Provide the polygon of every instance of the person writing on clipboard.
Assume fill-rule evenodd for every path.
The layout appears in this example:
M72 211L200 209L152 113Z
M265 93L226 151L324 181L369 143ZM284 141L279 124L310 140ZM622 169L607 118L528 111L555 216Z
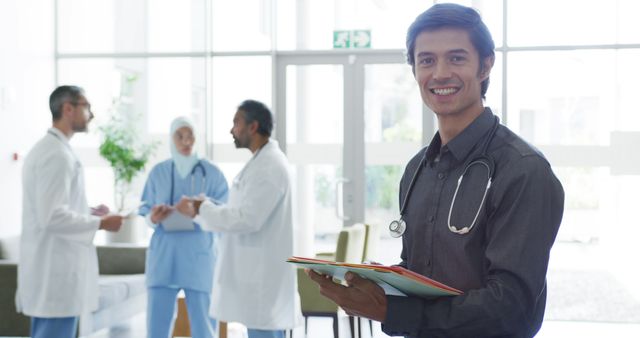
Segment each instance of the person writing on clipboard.
M178 117L171 123L170 134L170 144L171 158L160 163L153 167L145 185L142 197L143 206L139 210L139 214L145 217L148 225L154 230L146 257L146 282L148 290L147 319L147 337L171 337L177 294L182 289L185 294L191 332L194 338L207 337L214 337L216 322L208 316L214 266L216 261L216 234L203 231L199 224L175 211L173 205L179 201L182 196L191 196L202 195L217 202L226 202L228 194L227 183L221 171L208 161L199 158L193 148L195 141L195 129L193 123L185 117Z
M211 313L214 318L228 322L240 322L248 328L248 338L284 338L284 330L295 328L301 320L300 304L297 289L296 272L285 260L293 254L293 232L290 177L288 160L279 147L277 141L270 139L273 123L272 113L262 102L247 100L240 104L234 118L231 133L237 148L247 148L254 154L234 180L230 191L229 204L217 205L211 202L183 198L177 206L179 211L193 218L208 230L221 232L219 259L214 279Z
M540 152L499 122L498 118L483 103L494 61L494 44L488 29L474 9L454 4L436 4L416 18L407 33L407 58L420 89L423 102L435 113L438 121L438 131L429 145L410 160L400 183L400 219L391 223L389 229L394 237L402 237L401 266L463 291L462 295L433 298L386 296L379 286L354 274L346 277L348 286L342 286L313 271L306 272L319 284L321 293L334 301L351 314L380 321L385 334L413 337L533 337L541 327L546 299L546 274L550 251L556 237L563 214L564 192L549 163Z

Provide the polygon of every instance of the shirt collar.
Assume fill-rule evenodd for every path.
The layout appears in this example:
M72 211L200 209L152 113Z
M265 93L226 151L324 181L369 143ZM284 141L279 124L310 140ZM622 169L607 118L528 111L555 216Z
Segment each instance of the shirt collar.
M459 134L455 137L445 146L458 161L463 161L477 145L485 134L492 128L494 121L494 116L490 108L486 107L482 113ZM428 161L433 161L440 152L441 144L441 139L438 131L433 138L428 148L426 155Z
M48 132L52 134L55 137L62 141L64 144L69 145L69 139L63 132L58 129L54 127L52 127L48 129Z

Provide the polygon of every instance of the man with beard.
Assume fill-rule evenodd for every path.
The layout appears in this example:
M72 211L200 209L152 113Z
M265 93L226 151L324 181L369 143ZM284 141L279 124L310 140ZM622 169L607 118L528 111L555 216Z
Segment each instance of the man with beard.
M220 233L218 261L214 275L210 315L220 321L241 323L248 327L248 338L283 338L285 330L294 328L301 318L296 272L286 261L293 253L293 233L290 177L287 158L278 146L277 141L270 139L273 126L272 114L263 103L247 99L239 106L234 118L231 131L236 147L249 149L254 155L233 181L227 205L217 205L207 200L203 201L183 198L176 207L178 211L191 217L204 229Z
M31 337L38 338L58 337L69 338L76 337L78 315L96 310L98 304L98 261L93 239L97 230L118 231L122 225L123 216L109 214L109 209L103 205L91 209L87 206L82 166L69 144L69 140L77 132L86 132L93 115L90 104L82 88L74 86L59 86L50 95L50 109L52 114L53 124L46 134L31 150L25 160L22 174L23 184L23 203L22 228L18 269L18 288L16 298L16 309L31 317Z

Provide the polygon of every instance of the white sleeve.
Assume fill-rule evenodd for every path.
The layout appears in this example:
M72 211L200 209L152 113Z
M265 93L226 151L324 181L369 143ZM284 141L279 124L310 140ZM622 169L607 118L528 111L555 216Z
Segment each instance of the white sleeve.
M252 182L246 182L251 185L250 192L238 200L242 201L237 205L216 205L208 200L202 203L200 207L199 214L194 220L204 229L217 232L238 233L247 233L259 231L272 213L280 204L284 195L284 192L281 187L265 179L258 179Z

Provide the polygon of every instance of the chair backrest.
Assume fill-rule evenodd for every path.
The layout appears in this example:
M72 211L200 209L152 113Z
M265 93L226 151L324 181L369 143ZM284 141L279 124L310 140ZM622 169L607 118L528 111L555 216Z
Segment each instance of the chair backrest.
M371 224L364 224L365 230L365 237L363 253L362 258L362 262L374 260L377 253L378 243L379 245L380 234L379 227L375 225Z
M353 226L345 227L340 231L336 247L335 258L335 262L361 263L364 248L365 234L366 230L363 224L354 224Z

